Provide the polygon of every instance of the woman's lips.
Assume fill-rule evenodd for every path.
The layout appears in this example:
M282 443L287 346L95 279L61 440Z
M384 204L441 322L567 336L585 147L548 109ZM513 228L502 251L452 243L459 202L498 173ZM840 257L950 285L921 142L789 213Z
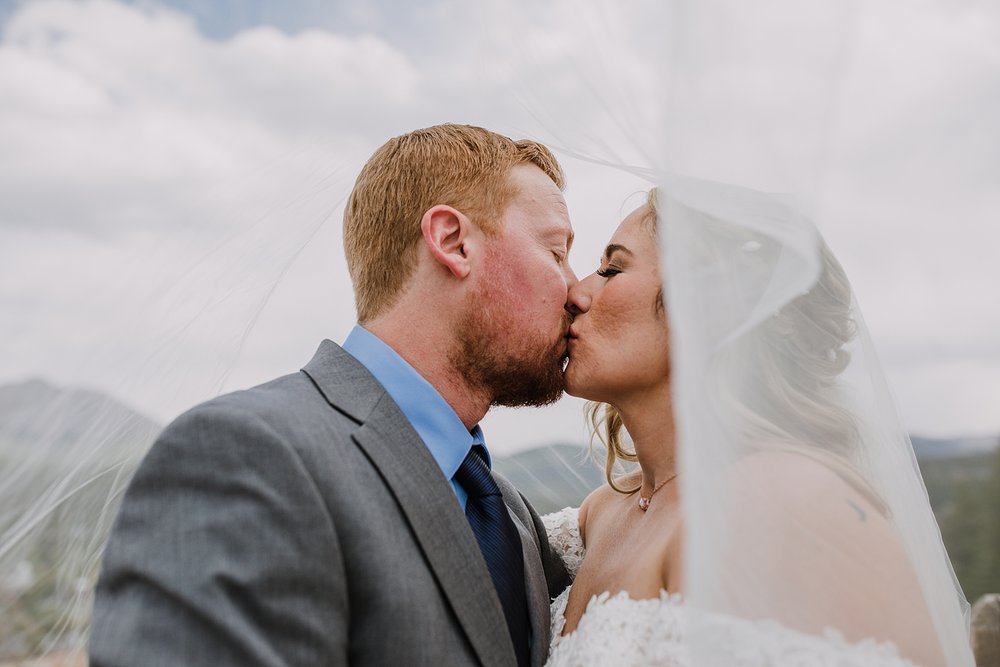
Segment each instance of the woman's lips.
M567 350L572 349L573 345L578 342L578 336L571 326L568 332L566 338Z

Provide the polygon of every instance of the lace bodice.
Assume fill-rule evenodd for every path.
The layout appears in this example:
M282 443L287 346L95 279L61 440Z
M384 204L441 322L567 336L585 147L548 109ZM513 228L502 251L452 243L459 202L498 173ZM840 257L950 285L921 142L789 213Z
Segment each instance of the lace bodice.
M636 600L623 591L613 596L606 592L591 599L575 631L562 637L570 586L551 603L552 639L547 667L594 667L602 665L637 666L692 667L689 643L684 641L693 631L698 633L698 646L711 647L713 654L698 662L735 667L915 667L913 663L900 657L894 645L870 640L850 644L832 629L821 635L811 635L792 630L774 621L751 621L718 614L703 614L696 627L686 613L681 597L662 591L659 598ZM579 530L577 508L568 508L543 517L551 545L562 556L571 575L575 577L585 554Z

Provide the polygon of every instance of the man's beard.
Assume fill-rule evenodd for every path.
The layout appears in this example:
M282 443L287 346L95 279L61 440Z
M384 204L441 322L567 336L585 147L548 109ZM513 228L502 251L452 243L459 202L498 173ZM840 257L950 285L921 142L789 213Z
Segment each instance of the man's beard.
M469 308L468 314L458 333L457 344L451 355L451 362L472 389L481 389L491 397L491 405L511 407L542 406L553 403L560 398L564 390L563 371L567 355L565 337L561 336L552 341L533 340L491 317L481 306ZM567 313L564 323L563 334L568 328L570 319Z

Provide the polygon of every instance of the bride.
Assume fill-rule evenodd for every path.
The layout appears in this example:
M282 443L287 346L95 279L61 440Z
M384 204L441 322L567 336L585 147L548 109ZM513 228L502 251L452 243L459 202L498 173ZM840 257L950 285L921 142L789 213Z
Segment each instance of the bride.
M851 367L850 345L861 323L853 318L851 290L842 269L818 235L818 270L811 286L760 317L759 308L774 283L783 249L718 214L710 216L671 202L674 225L692 221L698 240L674 234L687 258L702 269L698 274L671 273L671 281L700 284L702 303L689 313L728 333L713 355L689 355L706 360L699 372L709 388L707 405L720 427L717 439L680 442L679 418L690 417L698 396L686 396L676 384L679 364L694 366L688 354L671 358L671 342L679 337L668 320L657 248L661 225L655 189L645 203L624 219L605 248L599 269L570 289L569 308L574 313L565 378L568 393L591 400L591 419L607 445L606 484L589 495L578 510L569 508L544 518L553 545L561 551L576 581L553 601L550 665L816 665L897 666L957 664L944 662L947 610L934 619L926 593L933 587L910 554L900 532L914 526L913 507L892 507L893 486L878 483L878 444L843 397L842 375ZM742 212L771 205L754 194L707 184L717 202L743 198ZM711 314L713 286L731 280L724 311ZM615 475L618 458L639 463L635 471ZM673 294L684 307L683 288L666 295L674 315ZM634 443L631 452L622 441L625 431Z

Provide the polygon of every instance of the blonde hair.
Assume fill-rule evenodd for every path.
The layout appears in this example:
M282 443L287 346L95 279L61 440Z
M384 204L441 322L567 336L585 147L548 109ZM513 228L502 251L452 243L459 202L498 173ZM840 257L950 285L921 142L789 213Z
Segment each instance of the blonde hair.
M555 157L544 145L530 140L516 141L482 128L468 125L444 124L414 131L389 140L374 153L360 173L345 208L343 229L345 254L355 293L358 322L363 323L379 315L393 305L415 266L416 252L421 235L421 220L427 209L439 204L452 206L469 217L486 233L491 235L500 232L499 222L505 208L517 193L509 178L511 168L521 164L531 164L541 169L562 190L565 176Z
M589 421L592 436L591 441L592 448L595 435L606 448L605 460L603 465L606 479L610 487L619 493L628 494L634 493L639 490L640 486L630 489L624 489L618 486L614 474L616 465L619 460L634 462L638 460L635 452L625 449L622 443L623 422L619 411L610 404L588 401L585 409Z

